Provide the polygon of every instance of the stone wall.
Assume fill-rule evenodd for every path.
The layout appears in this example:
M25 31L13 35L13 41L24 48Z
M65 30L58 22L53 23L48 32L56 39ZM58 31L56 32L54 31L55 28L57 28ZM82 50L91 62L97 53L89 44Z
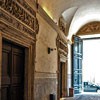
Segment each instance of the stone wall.
M34 99L37 100L41 100L39 99L44 100L49 100L50 94L54 94L56 99L57 89L57 83L56 85L57 79L56 74L44 73L36 73L35 78L36 76L35 81L34 86L35 84L34 91L35 91L34 94Z

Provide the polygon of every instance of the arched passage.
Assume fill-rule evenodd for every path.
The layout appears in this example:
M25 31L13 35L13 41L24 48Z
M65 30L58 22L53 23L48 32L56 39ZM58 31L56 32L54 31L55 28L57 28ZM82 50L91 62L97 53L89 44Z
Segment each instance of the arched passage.
M83 69L82 71L83 67L82 69L83 65L83 54L84 56L83 49L83 43L80 42L85 40L83 39L88 39L86 38L92 39L94 38L95 40L94 34L96 37L97 38L100 32L100 22L95 21L90 23L89 23L80 28L80 30L76 33L76 37L74 34L74 38L71 40L73 41L72 48L73 46L72 51L72 60L71 58L72 62L72 77L73 75L72 80L72 86L74 87L75 91L75 93L79 93L82 92L82 87L83 89L86 88L82 86L84 86L83 83L82 78L83 80ZM84 90L85 92L89 91L87 92L91 91L90 92L96 91L95 92L97 91L95 86L93 89L92 87L89 89ZM85 38L82 37L85 35ZM92 37L89 36L91 35ZM80 38L81 37L83 38Z

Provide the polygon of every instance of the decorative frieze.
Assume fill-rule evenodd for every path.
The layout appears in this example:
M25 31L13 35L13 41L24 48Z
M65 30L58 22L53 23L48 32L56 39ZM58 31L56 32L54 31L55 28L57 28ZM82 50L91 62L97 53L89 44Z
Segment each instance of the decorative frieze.
M28 5L24 0L3 0L1 1L0 2L1 6L0 17L5 21L12 25L14 27L29 34L33 36L34 35L37 33L38 33L39 27L39 25L37 20L35 11L29 6Z
M11 16L6 14L6 13L2 11L0 15L1 17L1 22L3 23L0 23L0 27L1 26L5 24L7 26L9 26L9 25L15 28L18 30L20 30L22 32L27 33L33 37L35 37L35 31L22 24L21 22L16 19L12 18ZM5 27L5 26L4 25L4 27ZM4 28L3 27L3 29L4 29ZM1 28L1 30L2 30L2 29ZM7 25L7 24L8 24L8 25Z
M62 41L59 37L58 35L56 42L57 42L57 46L59 54L62 55L63 55L64 59L65 57L67 61L68 52L68 48L67 44Z
M77 34L80 35L88 34L91 33L91 34L94 33L98 33L96 34L100 33L100 22L93 22L89 23L84 26L79 30Z
M24 1L26 0L15 0L17 1L26 9L33 15L36 17L36 12Z
M67 29L65 21L62 17L60 17L59 22L59 27L61 31L65 34L67 33Z

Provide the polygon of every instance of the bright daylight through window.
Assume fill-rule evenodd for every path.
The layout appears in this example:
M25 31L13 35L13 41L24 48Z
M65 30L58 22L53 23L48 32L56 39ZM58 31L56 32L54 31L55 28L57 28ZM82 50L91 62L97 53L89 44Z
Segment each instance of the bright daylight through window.
M99 71L100 67L100 39L91 39L87 40L84 40L83 43L83 68L82 66L83 70L83 76L84 90L86 92L98 92L99 89L100 91L100 69Z

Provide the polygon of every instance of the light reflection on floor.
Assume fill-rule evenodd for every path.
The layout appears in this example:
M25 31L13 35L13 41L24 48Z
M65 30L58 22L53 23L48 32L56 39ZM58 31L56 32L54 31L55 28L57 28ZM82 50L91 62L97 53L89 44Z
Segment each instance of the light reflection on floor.
M77 94L73 96L75 97L68 97L60 99L61 100L100 100L100 93L94 92L82 92L81 94Z
M80 94L75 95L74 98L72 99L71 100L100 100L100 92L84 92ZM67 100L67 99L66 99ZM70 99L69 100L70 100Z

